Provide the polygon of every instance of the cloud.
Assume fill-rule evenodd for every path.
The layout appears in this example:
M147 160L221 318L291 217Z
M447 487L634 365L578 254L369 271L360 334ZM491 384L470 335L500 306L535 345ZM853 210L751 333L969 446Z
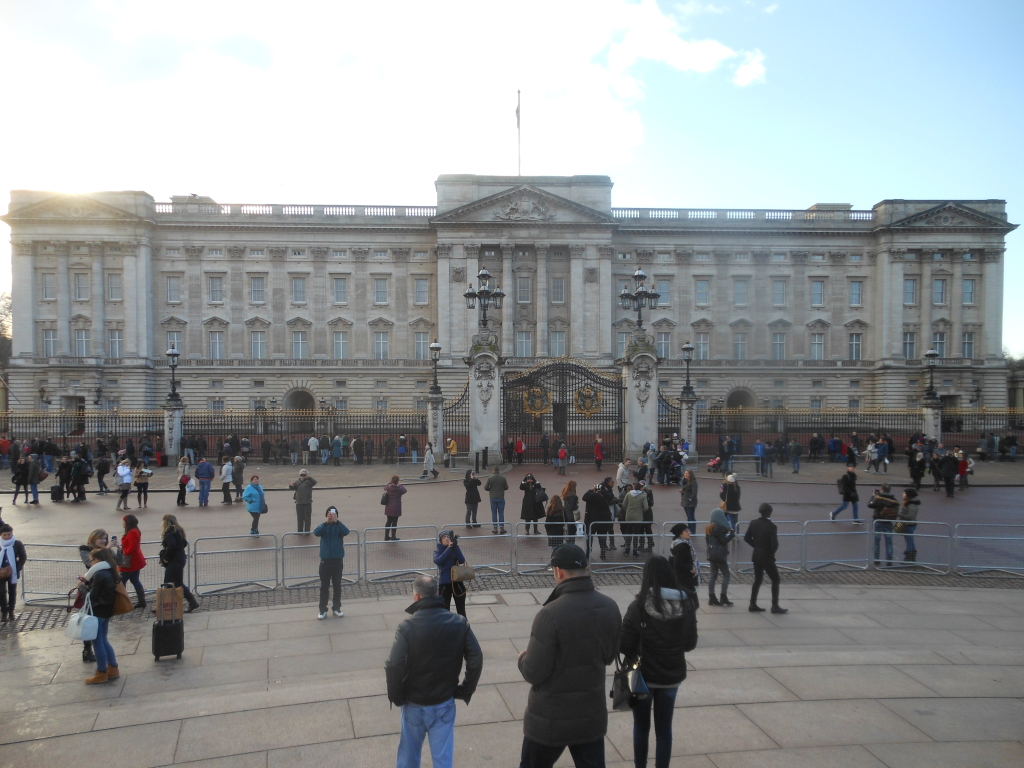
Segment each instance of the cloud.
M779 9L779 5L777 3L773 3L763 8L763 13L768 14L772 14Z
M766 72L764 64L765 56L760 50L755 50L744 54L744 61L736 70L733 81L737 86L745 87L755 83L763 83L765 80Z

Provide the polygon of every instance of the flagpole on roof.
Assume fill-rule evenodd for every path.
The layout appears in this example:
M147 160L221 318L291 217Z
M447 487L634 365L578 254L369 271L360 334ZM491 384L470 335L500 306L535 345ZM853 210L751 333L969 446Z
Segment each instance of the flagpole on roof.
M517 148L518 158L517 175L521 177L521 129L520 118L521 96L521 91L517 89L517 107L516 111L517 125Z

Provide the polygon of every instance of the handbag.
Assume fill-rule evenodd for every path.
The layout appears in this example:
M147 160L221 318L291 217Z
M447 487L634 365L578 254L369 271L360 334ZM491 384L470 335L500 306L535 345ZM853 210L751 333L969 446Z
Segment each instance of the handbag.
M609 695L613 700L613 709L620 711L628 710L633 707L640 701L650 696L650 690L646 683L640 670L643 641L643 630L647 624L641 622L641 630L637 656L635 660L620 663L618 655L616 661L617 669L613 676L613 688Z
M81 609L84 604L86 594L81 588L76 586L69 591L67 597L67 603L66 612L69 613Z
M467 563L462 563L451 566L451 582L467 582L475 579L475 570Z
M269 508L267 504L265 499L265 495L261 489L260 494L260 499L259 510L260 514L265 514L269 512Z
M182 484L187 485L191 479L191 477L187 474L182 474L180 478L179 479L179 483Z
M10 578L13 572L12 567L8 565L0 568L0 581L4 581Z
M130 612L134 609L134 605L125 588L124 584L118 581L115 590L113 613L115 615L122 615Z
M98 619L92 614L91 603L91 596L86 596L82 609L76 613L72 613L65 628L65 635L72 640L91 641L96 639L98 632Z
M388 501L388 494L386 490L382 495L381 497L380 504L383 506L387 505Z
M40 469L38 477L40 482L44 481L48 476L49 478L49 473L46 471L42 469Z

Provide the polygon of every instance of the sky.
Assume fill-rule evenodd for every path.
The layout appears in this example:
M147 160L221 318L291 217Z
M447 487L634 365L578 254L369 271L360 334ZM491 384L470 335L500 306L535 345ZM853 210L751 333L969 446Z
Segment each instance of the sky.
M112 0L0 0L0 190L145 190L159 200L192 192L225 203L267 203L433 205L435 178L443 173L516 174L516 90L522 91L522 171L524 175L607 174L614 180L613 206L803 208L819 202L848 203L863 210L886 198L1006 199L1011 223L1024 223L1024 45L1024 2L924 0L719 0L715 2L648 0L554 0L405 2L177 0L173 3ZM1024 281L1020 230L1007 237L1004 345L1015 355L1024 354L1024 303L1011 300ZM0 244L0 291L11 291L9 236Z

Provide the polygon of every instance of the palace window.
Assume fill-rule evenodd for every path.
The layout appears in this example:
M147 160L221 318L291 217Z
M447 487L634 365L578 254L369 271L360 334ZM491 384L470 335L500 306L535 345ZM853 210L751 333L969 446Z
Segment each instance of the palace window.
M671 355L671 351L670 347L671 343L671 332L658 332L656 339L656 351L659 358L669 358Z
M695 333L694 343L695 347L694 359L701 360L705 360L709 359L710 343L710 334L705 332Z
M374 332L374 359L388 359L388 346L389 342L388 337L388 332Z
M254 331L250 333L251 345L251 359L264 359L266 356L266 331Z
M77 272L73 274L73 283L72 287L74 300L84 301L89 299L89 273Z
M966 305L975 304L975 279L964 279L962 286L962 303Z
M252 303L265 303L265 278L261 276L254 276L250 278L250 294Z
M966 359L972 359L974 356L975 336L974 332L962 332L962 357Z
M75 355L79 357L88 357L90 353L90 333L88 329L77 329L75 332Z
M661 308L671 306L671 281L667 279L658 279L655 284L658 294L659 292L658 307Z
M387 278L374 278L374 303L379 304L388 304L388 282Z
M917 302L917 279L908 278L903 280L903 303L906 305L915 305Z
M414 335L414 357L418 360L425 360L429 359L429 334L425 332L416 332Z
M56 299L56 277L55 273L45 272L40 273L41 296L42 300L52 300Z
M745 360L747 356L747 333L738 333L733 335L733 358L739 360Z
M517 304L530 303L531 299L531 278L528 276L519 276L517 279Z
M947 280L940 278L933 280L933 304L938 305L946 304L946 288Z
M224 355L224 335L223 331L211 331L209 334L209 355L210 359L222 359Z
M172 348L181 351L181 331L167 331L167 350Z
M783 306L786 302L786 280L772 280L772 300L773 306Z
M624 357L625 352L628 341L629 333L627 332L620 332L617 334L616 349L616 359Z
M941 359L946 357L946 332L933 332L933 347Z
M223 278L220 276L211 276L208 278L209 290L209 301L212 303L222 303L224 298L223 291Z
M810 351L812 360L824 360L825 333L812 333L811 338Z
M347 359L349 355L348 347L349 343L348 335L348 331L336 331L333 336L334 346L334 359Z
M533 357L532 346L532 332L521 332L516 332L516 356L522 358Z
M291 277L291 297L292 303L304 303L307 301L306 294L306 281L305 277Z
M348 300L347 291L347 278L333 278L333 303L338 304L346 304Z
M915 359L917 350L916 343L916 332L903 332L903 356L907 359Z
M108 332L108 357L113 358L118 358L122 357L123 338L123 331L119 329L110 329Z
M824 305L824 294L825 282L821 280L816 280L811 282L811 305L817 307Z
M740 306L746 305L748 296L747 285L747 280L736 280L734 283L734 304Z
M109 272L107 275L107 300L110 302L118 302L123 301L123 277L121 272Z
M551 279L551 294L550 299L552 303L560 304L565 302L565 293L564 289L565 283L565 278L557 277Z
M415 290L414 299L414 303L418 305L427 304L429 299L429 279L425 278L416 278L414 286Z
M863 297L863 281L851 281L849 285L849 300L850 306L861 306Z
M292 357L295 359L307 359L307 331L292 331Z
M772 360L782 360L786 359L786 333L772 333Z
M550 331L549 348L549 355L552 357L560 357L566 354L565 331Z
M851 360L862 360L863 333L850 333L848 339L848 358Z
M710 280L696 280L695 297L695 304L700 305L705 305L709 304L709 294Z
M57 354L57 330L43 330L42 334L43 350L43 357L55 357Z

